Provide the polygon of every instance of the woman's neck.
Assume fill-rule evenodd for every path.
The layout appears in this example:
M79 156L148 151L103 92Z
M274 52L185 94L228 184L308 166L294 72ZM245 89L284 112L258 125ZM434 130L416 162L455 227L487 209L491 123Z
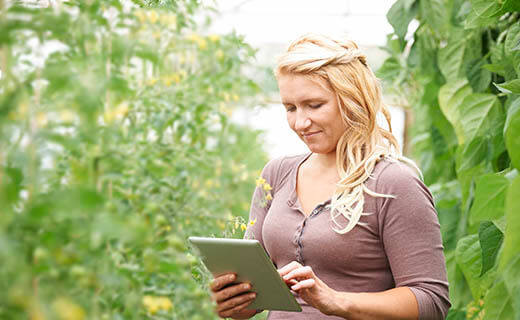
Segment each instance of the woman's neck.
M316 169L323 170L335 170L336 168L336 152L332 152L327 154L313 153L310 157L313 165Z

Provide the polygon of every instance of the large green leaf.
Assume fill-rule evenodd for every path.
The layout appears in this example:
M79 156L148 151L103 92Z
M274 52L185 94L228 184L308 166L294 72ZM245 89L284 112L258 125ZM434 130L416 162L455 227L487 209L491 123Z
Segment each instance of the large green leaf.
M503 234L497 226L493 222L489 221L484 221L480 224L479 231L479 239L482 252L482 265L481 276L494 266L498 252L503 241Z
M488 87L490 83L491 79L491 72L483 67L487 63L486 59L476 59L467 64L466 76L474 92L484 92Z
M404 38L407 32L409 24L416 14L416 6L414 6L415 0L397 0L392 6L386 15L387 19L394 29L395 33L401 38Z
M456 80L457 81L445 84L439 91L439 102L441 109L445 116L454 128L457 138L459 144L463 144L465 140L464 132L461 121L461 106L465 97L472 93L471 87L469 85L467 80L463 79Z
M462 77L464 73L462 69L465 47L466 42L464 40L464 30L460 29L454 29L451 34L446 46L439 49L438 60L438 64L441 71L447 82L453 82Z
M520 169L520 98L518 98L510 105L507 112L507 116L504 128L505 143L508 151L509 156L513 165L518 169Z
M470 217L470 224L474 224L483 220L494 220L498 219L504 215L504 204L507 187L509 186L509 181L505 176L495 173L482 175L476 179L475 199L471 208Z
M503 269L512 261L520 256L519 250L520 246L520 203L520 176L517 176L512 182L507 192L505 205L506 221L506 229L504 237L504 248L501 255L500 264L501 269Z
M420 6L421 16L432 28L436 32L441 32L444 28L446 20L448 17L447 12L447 8L444 4L442 0L432 0L428 1L419 1Z
M501 92L509 94L512 93L516 94L520 94L520 79L515 79L504 83L496 84L495 82L495 85Z
M496 15L501 12L501 6L497 1L493 0L471 0L472 8L472 9L477 16L486 18L487 17L492 17Z
M500 102L496 95L490 94L475 93L466 96L463 100L460 111L461 115L461 125L463 129L465 138L470 140L481 133L486 117L492 108L499 108Z
M515 51L520 51L520 24L516 24L512 25L507 34L505 44L505 50L506 54L510 54L514 52Z
M474 234L465 237L459 240L456 250L456 260L464 275L468 283L474 299L478 299L480 296L480 276L482 268L482 261L481 250L478 235Z
M484 320L506 320L513 319L513 310L511 305L511 301L509 293L503 281L499 281L491 288L484 298L484 302L485 310Z

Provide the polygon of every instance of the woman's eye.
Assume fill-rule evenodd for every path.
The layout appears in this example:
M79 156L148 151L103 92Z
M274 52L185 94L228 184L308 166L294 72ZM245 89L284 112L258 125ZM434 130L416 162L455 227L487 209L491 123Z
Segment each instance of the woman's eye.
M294 107L289 107L285 109L287 110L285 111L290 112L295 111L296 108Z
M318 104L316 105L310 105L311 108L316 109L321 107L322 105L323 104Z

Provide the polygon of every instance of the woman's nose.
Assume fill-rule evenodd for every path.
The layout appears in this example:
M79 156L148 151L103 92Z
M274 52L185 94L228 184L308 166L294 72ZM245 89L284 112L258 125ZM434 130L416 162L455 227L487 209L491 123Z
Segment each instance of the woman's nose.
M298 131L304 131L310 127L312 122L311 120L305 112L297 111L295 125L295 129Z

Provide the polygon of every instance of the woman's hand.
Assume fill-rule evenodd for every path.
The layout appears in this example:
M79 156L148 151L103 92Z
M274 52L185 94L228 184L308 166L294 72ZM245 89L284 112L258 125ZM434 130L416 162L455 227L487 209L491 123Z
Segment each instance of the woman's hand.
M328 286L321 280L317 277L310 266L302 266L299 262L293 261L277 271L291 290L296 292L301 298L312 306L316 308L326 315L334 315L338 310L337 301L338 303L339 293Z
M213 299L217 303L216 313L222 318L230 317L235 318L249 318L254 315L257 311L246 309L246 307L255 299L256 295L255 293L250 291L252 287L250 283L244 283L232 284L236 279L236 275L232 273L228 273L217 277L211 282L210 287Z

